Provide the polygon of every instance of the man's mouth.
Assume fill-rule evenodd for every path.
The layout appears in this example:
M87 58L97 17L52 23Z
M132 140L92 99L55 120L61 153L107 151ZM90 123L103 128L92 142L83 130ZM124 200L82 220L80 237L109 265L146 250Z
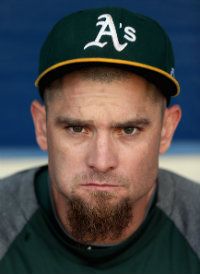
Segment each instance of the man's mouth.
M93 182L91 183L87 183L81 184L81 188L82 187L90 189L94 189L98 190L96 189L103 190L111 190L121 187L121 186L116 184L102 183L97 183Z

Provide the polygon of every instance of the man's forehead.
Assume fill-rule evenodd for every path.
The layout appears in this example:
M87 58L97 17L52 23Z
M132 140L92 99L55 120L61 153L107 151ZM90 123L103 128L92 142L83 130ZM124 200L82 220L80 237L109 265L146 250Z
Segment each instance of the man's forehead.
M117 98L120 96L131 100L131 97L135 97L137 95L143 98L148 98L153 96L157 97L159 92L155 86L142 77L134 73L118 70L103 70L95 70L89 69L91 70L78 71L65 75L62 79L60 83L60 87L61 92L60 97L62 100L64 96L70 98L68 97L80 96L83 98L90 98L95 97L100 100L104 99ZM59 88L57 85L56 89Z
M132 71L123 69L118 67L104 66L92 66L88 67L83 67L80 69L65 74L61 77L53 82L45 91L45 100L49 102L59 102L60 105L66 105L71 109L76 102L76 107L88 106L88 101L92 104L111 103L120 105L124 103L128 105L131 100L135 100L137 96L140 101L136 102L142 105L147 101L152 101L156 103L164 99L163 94L157 89L155 85L151 83L141 76Z
M88 87L82 86L82 89L74 92L73 89L70 93L70 89L64 91L64 95L58 100L49 108L53 113L52 117L64 117L59 119L60 121L75 120L81 120L86 122L93 121L97 121L100 123L108 123L110 124L115 123L126 122L130 120L144 119L150 117L153 112L157 112L157 109L160 109L160 106L150 99L146 100L146 95L144 92L143 96L134 96L134 91L121 90L121 88L115 84L111 89L101 92L101 90L95 90L91 87L90 91ZM132 93L133 96L128 96ZM115 87L119 89L117 91Z

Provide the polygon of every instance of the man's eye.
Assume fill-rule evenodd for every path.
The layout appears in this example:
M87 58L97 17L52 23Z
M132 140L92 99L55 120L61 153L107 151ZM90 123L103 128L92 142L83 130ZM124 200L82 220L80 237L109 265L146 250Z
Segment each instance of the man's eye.
M132 135L136 133L137 129L138 128L132 127L125 127L124 129L123 127L123 132L127 135Z
M84 131L84 127L80 126L69 126L68 129L70 132L75 133L82 133Z

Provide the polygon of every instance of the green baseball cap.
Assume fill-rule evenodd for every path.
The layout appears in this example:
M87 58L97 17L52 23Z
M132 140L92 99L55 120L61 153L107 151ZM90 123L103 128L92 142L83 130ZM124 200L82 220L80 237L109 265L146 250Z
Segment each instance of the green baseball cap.
M178 95L180 88L179 84L174 75L174 56L170 40L166 33L157 22L145 16L117 7L90 9L77 12L67 16L60 20L53 28L48 35L41 49L39 64L39 74L35 82L36 87L38 87L41 92L48 83L63 73L75 68L82 66L98 64L121 66L132 70L157 85L164 94L168 97Z

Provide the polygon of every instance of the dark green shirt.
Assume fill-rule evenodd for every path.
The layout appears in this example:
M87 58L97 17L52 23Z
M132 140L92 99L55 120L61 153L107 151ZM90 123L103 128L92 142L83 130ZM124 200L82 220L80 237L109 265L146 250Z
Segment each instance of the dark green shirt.
M116 274L120 273L149 274L200 274L200 248L199 244L200 236L200 231L195 231L200 227L199 208L195 203L200 204L196 196L200 194L200 186L174 174L164 171L159 171L158 182L158 189L148 213L143 223L135 233L127 240L120 244L106 247L99 247L82 245L74 241L66 235L60 227L57 221L52 208L49 192L47 167L24 172L4 180L0 184L0 198L3 197L0 216L3 221L0 230L0 249L1 253L0 274L33 274L99 273ZM193 218L198 219L197 223Z

